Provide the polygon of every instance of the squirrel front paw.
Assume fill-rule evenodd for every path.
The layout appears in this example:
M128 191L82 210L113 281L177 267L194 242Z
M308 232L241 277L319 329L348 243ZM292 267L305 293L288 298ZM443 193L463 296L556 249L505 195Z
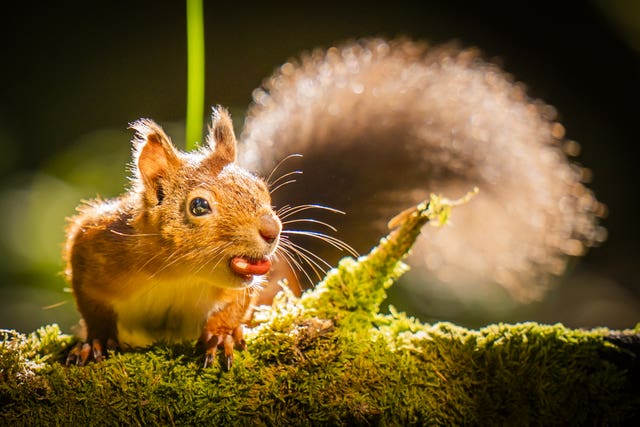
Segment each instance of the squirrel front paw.
M66 359L66 366L72 365L83 366L89 361L101 362L105 355L101 340L97 339L91 340L91 343L87 342L78 342L69 352ZM116 342L112 339L107 339L106 346L107 350L115 350L117 346Z
M233 363L234 351L236 346L242 350L246 350L246 342L243 336L243 328L241 324L230 332L224 333L216 333L206 330L202 333L201 341L205 348L204 367L205 368L212 365L215 361L218 348L224 347L225 363L226 370L230 370Z

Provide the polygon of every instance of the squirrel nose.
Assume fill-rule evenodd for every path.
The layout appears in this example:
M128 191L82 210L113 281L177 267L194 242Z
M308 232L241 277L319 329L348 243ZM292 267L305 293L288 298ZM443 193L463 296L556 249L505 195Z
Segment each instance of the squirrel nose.
M278 237L281 231L281 222L275 215L271 214L263 214L259 219L258 232L259 230L260 235L268 244L272 244Z

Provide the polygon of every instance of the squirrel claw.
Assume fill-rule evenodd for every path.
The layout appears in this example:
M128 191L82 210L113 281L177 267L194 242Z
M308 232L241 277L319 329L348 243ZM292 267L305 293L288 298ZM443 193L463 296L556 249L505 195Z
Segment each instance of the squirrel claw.
M74 364L78 365L80 362L80 355L82 347L82 343L77 343L69 352L66 359L66 366L70 366L70 365Z
M235 343L234 337L231 335L227 335L224 339L224 352L226 359L226 370L229 371L233 363L233 355Z
M97 362L101 362L103 358L103 355L102 346L99 340L95 338L92 342L91 348L94 361Z
M212 336L207 339L202 339L203 343L204 341L205 349L204 367L205 369L209 366L212 366L215 361L216 357L217 347L222 342L222 338L221 334L216 336Z
M215 361L215 350L213 351L212 352L210 348L206 353L205 355L203 367L205 369L209 366L213 365Z
M69 352L66 361L66 366L69 366L73 364L77 366L84 366L88 360L92 352L91 345L85 342L86 343L77 343Z
M234 356L234 348L237 347L242 350L246 350L247 346L243 336L242 326L239 326L230 333L216 335L212 335L206 330L201 340L205 346L204 368L211 366L215 362L217 350L219 347L223 347L225 358L225 367L227 371L230 370L233 364Z
M103 360L104 356L102 342L98 339L93 339L91 342L77 343L69 352L66 359L66 366L74 364L77 366L84 366L88 361L92 360L99 363ZM115 350L117 346L113 340L109 339L107 342L107 349L111 350Z

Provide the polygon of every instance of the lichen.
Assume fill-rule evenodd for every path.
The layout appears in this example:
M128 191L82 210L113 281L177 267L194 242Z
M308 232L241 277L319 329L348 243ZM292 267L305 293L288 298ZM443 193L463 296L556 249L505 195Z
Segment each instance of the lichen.
M344 260L313 290L297 298L285 286L272 305L256 312L256 325L247 331L248 351L238 352L229 372L220 365L202 369L202 353L194 343L154 346L143 351L112 354L105 361L82 367L64 366L61 362L75 338L62 334L55 324L26 335L4 330L0 335L0 424L19 425L63 424L192 425L297 425L526 424L593 424L616 425L638 421L640 406L638 354L617 343L640 334L640 325L630 331L574 330L558 325L542 325L534 323L492 325L473 331L449 323L425 324L389 306L389 314L379 313L387 288L407 268L401 263L426 220L444 217L433 201L401 214L396 229L365 257Z

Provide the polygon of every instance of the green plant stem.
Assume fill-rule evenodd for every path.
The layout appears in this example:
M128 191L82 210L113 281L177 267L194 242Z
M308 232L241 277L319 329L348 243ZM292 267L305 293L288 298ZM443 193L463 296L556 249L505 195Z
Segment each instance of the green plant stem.
M187 151L195 149L202 136L204 109L204 98L205 80L204 76L205 66L203 7L203 0L186 0L187 14L187 58L188 62L187 95L186 136L185 142Z

